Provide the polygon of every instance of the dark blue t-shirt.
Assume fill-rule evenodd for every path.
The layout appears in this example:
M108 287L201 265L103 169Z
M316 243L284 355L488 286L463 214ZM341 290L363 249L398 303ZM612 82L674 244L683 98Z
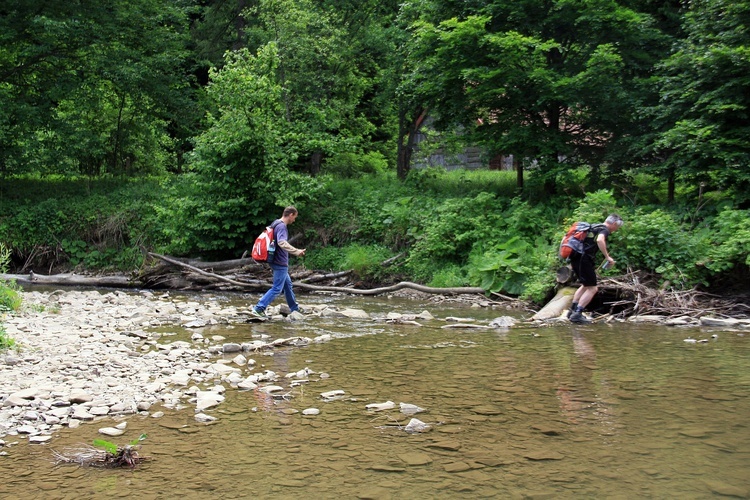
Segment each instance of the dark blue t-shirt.
M288 229L285 223L278 218L272 225L274 228L274 238L276 241L276 248L273 261L273 264L288 267L289 263L289 256L288 251L284 250L279 244L280 241L288 241Z

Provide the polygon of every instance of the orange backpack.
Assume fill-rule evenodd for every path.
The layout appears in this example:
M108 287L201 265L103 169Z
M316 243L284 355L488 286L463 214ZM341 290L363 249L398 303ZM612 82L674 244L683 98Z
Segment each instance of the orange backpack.
M584 222L575 222L569 229L560 244L559 255L562 259L568 260L573 252L584 254L584 246L583 242L587 237L591 229L591 224Z

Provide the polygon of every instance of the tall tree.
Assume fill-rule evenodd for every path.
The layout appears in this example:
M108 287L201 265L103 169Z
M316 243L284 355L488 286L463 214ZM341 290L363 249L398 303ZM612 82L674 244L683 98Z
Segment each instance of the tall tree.
M188 87L181 65L184 55L187 30L185 11L170 0L121 0L105 3L83 0L70 2L10 0L0 7L0 95L5 104L0 112L0 168L14 173L30 169L90 173L106 172L116 174L152 168L172 148L174 121L186 117L180 111L189 108Z
M750 48L750 2L746 0L737 1L715 0L693 0L686 15L684 26L687 36L674 53L661 67L659 74L660 104L654 109L655 125L660 128L653 143L654 150L664 155L663 172L671 180L669 198L674 199L674 176L696 183L704 182L718 189L732 187L745 198L750 186Z
M649 72L664 41L649 16L624 7L613 0L547 0L497 0L472 3L474 10L437 23L425 19L415 24L421 47L411 55L416 60L422 60L423 84L420 90L441 128L463 126L465 134L494 153L514 153L539 169L549 191L554 191L556 173L570 165L602 163L607 144L615 142L628 130L634 109L633 82Z

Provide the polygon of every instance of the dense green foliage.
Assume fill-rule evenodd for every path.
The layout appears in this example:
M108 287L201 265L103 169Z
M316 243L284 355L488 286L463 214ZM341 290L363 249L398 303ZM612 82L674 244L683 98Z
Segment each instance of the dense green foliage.
M577 219L600 223L610 212L620 212L627 224L611 238L610 248L618 266L607 273L618 273L630 268L652 273L664 286L717 288L744 282L750 268L750 211L735 208L730 201L722 198L707 200L688 190L682 194L684 204L671 206L640 203L606 190L588 192L581 200L565 196L534 202L506 195L513 189L513 172L415 170L404 183L397 180L394 173L365 176L356 180L321 177L317 197L300 197L300 216L291 230L310 251L302 262L308 268L331 272L353 268L359 277L370 282L410 279L436 286L481 286L490 291L527 297L541 302L553 291L559 241L568 225ZM141 261L140 247L191 257L204 236L187 232L181 240L175 232L189 220L187 211L179 217L164 207L189 198L196 188L191 175L168 181L148 180L118 184L111 181L46 181L46 188L60 193L59 199L30 189L23 198L0 196L0 210L13 216L0 219L0 237L28 256L30 266L43 270L64 264L97 269L133 269ZM214 255L226 258L238 258L250 245L254 233L246 232L247 239ZM633 193L657 183L653 177L642 176L626 190ZM19 188L32 181L13 180ZM264 222L281 215L273 211ZM380 264L395 257L389 265Z

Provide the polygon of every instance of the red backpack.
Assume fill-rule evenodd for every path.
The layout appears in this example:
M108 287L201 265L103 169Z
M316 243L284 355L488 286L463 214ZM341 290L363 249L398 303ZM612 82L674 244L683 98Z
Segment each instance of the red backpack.
M566 260L570 258L571 254L575 252L582 254L584 253L584 246L583 242L587 237L591 229L591 224L584 222L576 222L571 226L562 240L560 245L559 254L561 258Z
M257 263L269 263L273 261L276 246L274 230L277 225L273 224L266 228L256 239L252 248L251 256Z

